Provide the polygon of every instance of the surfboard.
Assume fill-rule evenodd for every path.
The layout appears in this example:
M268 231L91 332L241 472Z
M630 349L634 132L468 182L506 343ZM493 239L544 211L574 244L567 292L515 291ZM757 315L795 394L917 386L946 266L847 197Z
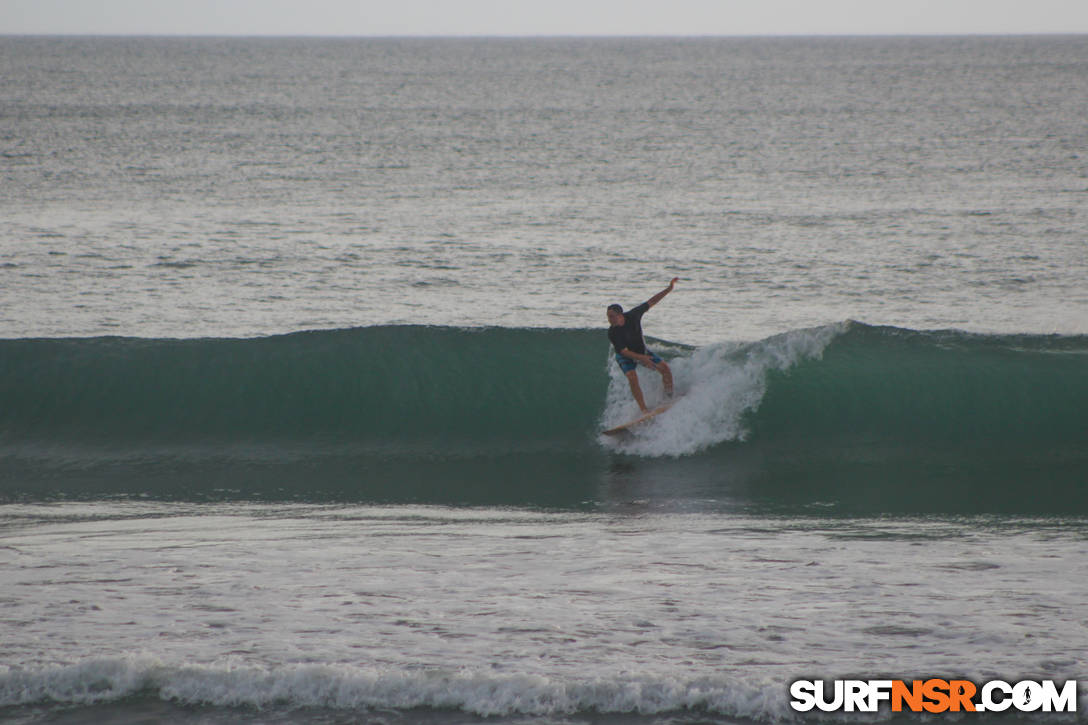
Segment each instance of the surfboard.
M677 401L671 400L630 421L606 430L602 431L602 435L616 435L628 431L633 427L647 421L668 410Z

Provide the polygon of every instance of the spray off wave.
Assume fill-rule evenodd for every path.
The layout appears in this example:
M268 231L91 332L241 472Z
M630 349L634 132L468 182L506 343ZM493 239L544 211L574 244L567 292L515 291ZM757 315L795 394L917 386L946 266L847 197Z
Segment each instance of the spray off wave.
M745 418L758 409L766 391L768 375L773 371L784 371L807 359L819 360L828 344L848 328L849 322L809 329L793 331L767 339L755 344L721 343L693 350L657 346L670 357L677 401L667 414L630 436L604 441L617 451L642 456L676 456L693 454L727 441L744 441L750 433ZM611 427L634 417L638 412L624 375L612 365L606 408L602 418L605 427ZM660 376L644 370L640 377L643 390L651 400L664 400Z

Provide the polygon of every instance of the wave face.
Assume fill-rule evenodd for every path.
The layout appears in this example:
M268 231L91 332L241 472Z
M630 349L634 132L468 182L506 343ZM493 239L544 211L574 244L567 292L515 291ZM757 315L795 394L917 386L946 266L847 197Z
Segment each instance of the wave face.
M786 373L773 373L769 393L761 402L754 432L763 437L823 437L861 434L879 439L919 443L1000 443L1038 451L1054 445L1088 443L1088 339L1029 336L989 336L952 332L924 332L853 325L848 334L841 337L820 363L805 360Z
M880 445L1001 444L1041 452L1049 447L1088 443L1088 338L1048 336L990 336L951 331L927 332L848 323L787 333L752 344L720 344L698 350L673 364L682 397L654 433L626 447L632 452L661 455L692 453L728 440L832 445L833 440L862 439ZM614 385L610 403L630 397Z
M205 496L569 505L597 502L616 478L658 480L649 496L841 501L849 490L882 491L928 483L1002 497L1001 491L1043 489L1078 506L1088 475L1088 337L996 336L947 331L924 332L850 322L787 333L752 343L722 343L696 349L654 341L650 345L670 361L680 398L669 413L623 439L601 438L596 432L635 413L626 381L611 360L603 330L468 329L398 326L301 333L257 339L150 340L125 338L0 340L0 495L5 499L110 495ZM661 399L660 377L645 369L640 375L649 403ZM999 508L1018 510L1015 495Z
M0 421L7 436L86 442L289 440L328 439L395 447L424 441L456 441L458 446L513 444L530 439L567 440L586 426L585 413L600 386L603 369L598 335L581 332L415 327L378 327L352 330L301 333L258 339L151 340L116 338L3 341L4 408Z

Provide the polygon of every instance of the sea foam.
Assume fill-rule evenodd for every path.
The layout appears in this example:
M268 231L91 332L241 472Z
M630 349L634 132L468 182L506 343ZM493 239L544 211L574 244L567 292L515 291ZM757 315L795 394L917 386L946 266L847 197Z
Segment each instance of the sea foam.
M350 710L433 708L458 710L481 716L535 715L540 716L583 712L652 714L691 710L762 720L774 720L786 716L785 685L761 676L745 677L715 674L692 680L660 675L616 677L590 675L577 679L451 668L422 668L418 670L390 670L349 664L288 664L275 667L230 664L170 664L151 656L107 658L53 667L0 669L0 707L52 703L93 706L143 694L188 705L271 707L311 707Z
M678 399L667 413L633 429L629 435L605 440L605 444L620 452L644 456L678 456L696 453L723 442L745 440L748 432L744 423L745 414L757 409L765 393L767 373L772 370L786 370L804 359L818 359L831 341L849 327L849 321L810 329L795 330L754 343L723 342L689 351L659 345L656 349L666 354L673 353L669 362ZM638 412L625 377L616 366L612 365L606 405L602 420L605 426L617 425L636 416ZM664 400L661 377L645 368L640 368L640 383L647 400L651 403Z

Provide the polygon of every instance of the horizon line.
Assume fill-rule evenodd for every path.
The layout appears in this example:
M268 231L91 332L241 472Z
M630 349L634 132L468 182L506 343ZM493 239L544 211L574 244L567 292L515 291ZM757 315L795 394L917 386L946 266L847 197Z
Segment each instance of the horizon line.
M114 32L110 33L88 32L0 32L0 38L34 37L39 38L179 38L240 39L340 39L348 40L415 39L427 40L516 39L751 39L805 38L983 38L1076 37L1088 36L1088 31L976 32L920 31L899 33L870 32L764 33L720 34L716 33L668 34L579 33L559 34L542 33L538 34L520 33L390 34L258 33L213 33Z

